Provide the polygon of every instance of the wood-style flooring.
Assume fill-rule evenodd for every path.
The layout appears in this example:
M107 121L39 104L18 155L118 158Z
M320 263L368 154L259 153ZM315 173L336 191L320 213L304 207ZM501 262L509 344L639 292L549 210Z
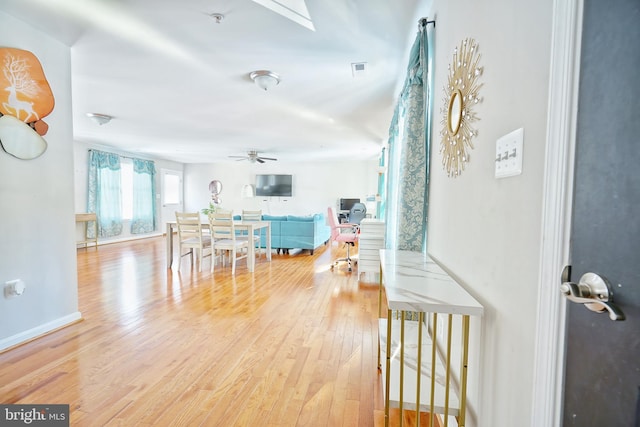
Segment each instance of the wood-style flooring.
M311 256L305 251L293 255L273 254L272 263L260 256L254 274L247 273L245 261L240 261L234 278L228 265L209 274L209 259L205 259L202 274L184 256L181 273L165 267L165 239L160 237L78 250L79 307L84 320L0 354L0 403L70 403L71 426L384 426L384 407L381 382L377 369L377 336L378 284L358 282L357 268L349 274L344 267L328 270L332 260L345 254L339 245L321 247Z

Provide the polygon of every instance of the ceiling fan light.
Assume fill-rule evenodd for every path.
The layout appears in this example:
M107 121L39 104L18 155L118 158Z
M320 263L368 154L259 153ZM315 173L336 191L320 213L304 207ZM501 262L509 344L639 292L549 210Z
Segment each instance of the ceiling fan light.
M250 73L250 77L254 82L257 86L266 91L279 84L281 78L276 74L267 70L258 70Z

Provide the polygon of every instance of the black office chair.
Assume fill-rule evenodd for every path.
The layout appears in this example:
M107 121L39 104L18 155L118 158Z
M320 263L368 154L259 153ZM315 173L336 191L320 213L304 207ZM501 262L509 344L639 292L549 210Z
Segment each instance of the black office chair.
M361 220L366 217L366 206L362 203L355 203L352 207L349 213L349 223L356 224L360 224Z

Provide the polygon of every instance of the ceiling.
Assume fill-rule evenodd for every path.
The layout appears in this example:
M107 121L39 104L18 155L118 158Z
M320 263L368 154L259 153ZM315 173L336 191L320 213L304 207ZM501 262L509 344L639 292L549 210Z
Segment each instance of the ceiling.
M1 0L0 10L32 25L71 47L73 130L75 140L140 155L186 163L204 163L234 161L228 157L256 150L262 155L283 161L324 160L375 157L385 141L399 90L404 78L408 52L418 27L418 20L426 11L426 0L305 0L277 0L308 16L315 31L288 18L268 7L269 0ZM259 89L248 76L254 70L270 70L280 75L281 83L268 91ZM112 122L100 126L85 116L91 112L113 116ZM352 63L366 63L364 73L353 77ZM215 13L225 15L219 23L211 15Z

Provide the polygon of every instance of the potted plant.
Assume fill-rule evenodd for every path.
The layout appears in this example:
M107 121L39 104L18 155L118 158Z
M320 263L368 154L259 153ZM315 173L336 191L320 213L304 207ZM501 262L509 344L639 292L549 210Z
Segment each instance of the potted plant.
M202 209L201 211L204 215L208 216L210 213L214 213L217 209L219 207L212 202L210 202L208 207Z

